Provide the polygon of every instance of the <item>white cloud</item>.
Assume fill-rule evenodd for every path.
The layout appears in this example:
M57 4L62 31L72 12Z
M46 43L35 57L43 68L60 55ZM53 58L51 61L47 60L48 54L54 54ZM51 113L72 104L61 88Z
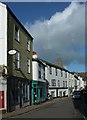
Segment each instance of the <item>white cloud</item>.
M85 56L85 20L85 5L83 4L73 2L62 12L57 12L53 15L52 15L50 19L44 20L43 21L39 20L35 21L34 25L27 22L25 26L27 26L26 27L34 38L34 43L33 41L34 46L34 50L36 50L39 56L39 57L43 58L52 62L56 62L55 61L57 57L61 57L65 65L68 65L76 61L81 64L84 64Z

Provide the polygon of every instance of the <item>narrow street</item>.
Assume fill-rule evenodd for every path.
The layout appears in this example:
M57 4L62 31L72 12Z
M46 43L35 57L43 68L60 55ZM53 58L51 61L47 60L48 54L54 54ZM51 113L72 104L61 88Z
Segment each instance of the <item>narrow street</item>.
M85 118L83 114L82 115L83 110L82 112L82 107L81 100L72 100L72 98L59 98L55 100L52 100L51 104L49 105L43 106L45 107L41 107L38 109L36 109L32 111L25 113L21 115L16 116L13 118L83 118L83 120L85 120Z

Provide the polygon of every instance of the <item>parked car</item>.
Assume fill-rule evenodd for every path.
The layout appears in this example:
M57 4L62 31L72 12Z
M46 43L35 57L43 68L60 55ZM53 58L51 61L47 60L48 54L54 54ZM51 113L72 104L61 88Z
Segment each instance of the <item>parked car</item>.
M81 97L81 92L79 91L74 91L72 97L74 99L80 99Z

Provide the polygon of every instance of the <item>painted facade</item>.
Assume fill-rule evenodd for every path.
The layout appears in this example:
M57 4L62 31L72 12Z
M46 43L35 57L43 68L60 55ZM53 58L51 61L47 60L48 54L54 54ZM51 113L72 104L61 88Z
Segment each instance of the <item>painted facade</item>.
M33 55L32 64L33 74L32 89L32 104L36 104L46 101L48 96L47 97L48 91L48 83L46 79L45 78L45 66L46 68L45 64L41 63L43 62L39 60L41 59L37 58L37 56L33 51L34 54Z
M12 111L18 108L25 107L23 106L30 105L31 99L30 92L31 94L31 89L32 71L32 43L33 39L31 35L28 32L17 18L7 6L1 3L0 4L0 44L1 42L0 47L1 51L0 53L1 57L0 61L0 65L2 65L6 66L7 70L6 76L7 90L7 111ZM14 55L10 55L8 52L11 50L16 50L16 54Z
M6 66L7 66L7 33L6 35L7 31L7 12L6 5L5 5L1 3L0 4L0 110L6 110L7 108L7 84L6 77L5 79L2 75L3 69L3 65Z
M79 90L82 88L80 87L84 88L84 83L83 81L83 86L82 86L81 86L79 78L74 74L70 72L64 68L62 68L56 65L50 63L44 60L42 60L45 65L46 63L45 72L46 78L49 83L49 88L48 92L50 96L51 95L53 98L57 97L70 96L74 90Z
M49 84L49 92L48 90L49 94L50 95L53 97L59 97L68 96L68 71L66 70L64 70L55 65L51 64L47 62L46 65L47 65L46 70L46 79L48 80Z

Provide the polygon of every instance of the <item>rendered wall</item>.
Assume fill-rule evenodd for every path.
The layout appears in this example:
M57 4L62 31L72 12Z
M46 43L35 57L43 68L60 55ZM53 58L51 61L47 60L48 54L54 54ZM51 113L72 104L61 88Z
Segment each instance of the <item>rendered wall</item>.
M0 4L0 65L4 65L3 64L7 66L7 11L6 6L1 3Z

